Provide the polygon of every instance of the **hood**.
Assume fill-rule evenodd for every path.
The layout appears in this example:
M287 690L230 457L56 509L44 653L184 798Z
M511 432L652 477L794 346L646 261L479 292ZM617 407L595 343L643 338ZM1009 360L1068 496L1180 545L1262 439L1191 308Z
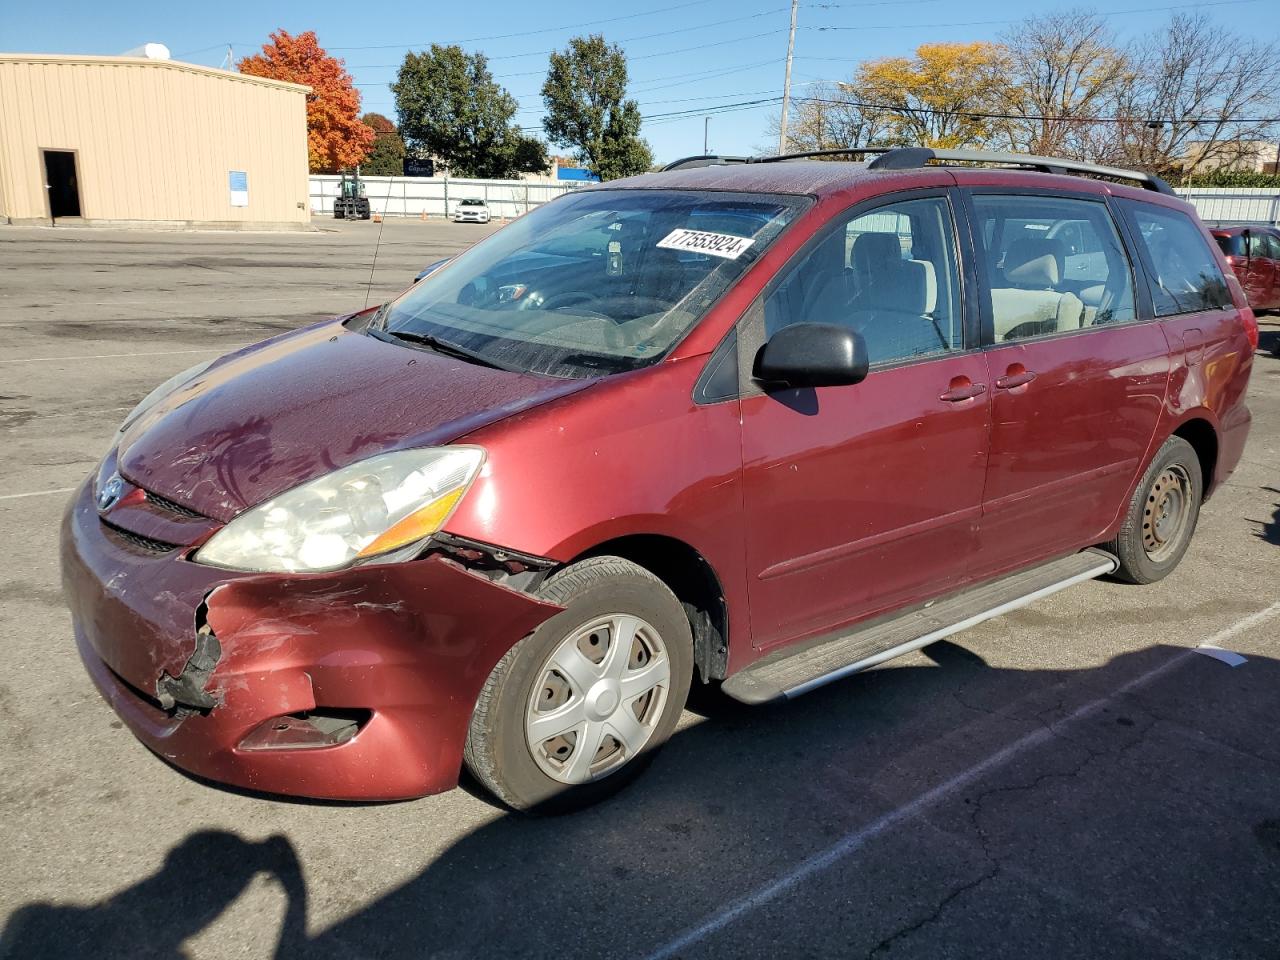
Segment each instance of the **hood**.
M503 371L375 339L346 329L340 322L328 322L230 354L148 410L124 434L119 449L119 472L136 485L222 522L290 488L348 464L385 452L447 443L488 424L590 386L590 380L563 380Z

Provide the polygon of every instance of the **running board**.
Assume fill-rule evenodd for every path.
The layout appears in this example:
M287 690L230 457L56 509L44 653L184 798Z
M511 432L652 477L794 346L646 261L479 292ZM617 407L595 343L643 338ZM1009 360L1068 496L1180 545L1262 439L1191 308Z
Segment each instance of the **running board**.
M903 613L807 644L802 649L781 651L727 678L721 686L724 693L746 704L757 704L790 699L838 679L869 668L1084 581L1110 573L1119 565L1115 557L1101 550L1091 549L976 586Z

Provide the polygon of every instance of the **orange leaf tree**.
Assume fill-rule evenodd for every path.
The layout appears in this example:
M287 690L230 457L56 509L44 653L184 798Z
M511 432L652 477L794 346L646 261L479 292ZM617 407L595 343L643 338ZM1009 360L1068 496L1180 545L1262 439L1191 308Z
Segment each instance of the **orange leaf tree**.
M984 146L996 135L995 122L982 114L998 113L1008 99L1007 52L998 44L977 42L969 43L927 43L919 46L914 57L889 57L862 62L851 86L859 97L872 102L889 131L888 142L944 148Z
M363 161L374 141L374 131L359 119L360 96L340 59L330 56L319 45L314 31L306 31L295 36L282 29L272 33L261 54L243 58L238 65L239 71L246 74L308 85L313 89L307 97L308 158L310 172L325 173L352 167Z

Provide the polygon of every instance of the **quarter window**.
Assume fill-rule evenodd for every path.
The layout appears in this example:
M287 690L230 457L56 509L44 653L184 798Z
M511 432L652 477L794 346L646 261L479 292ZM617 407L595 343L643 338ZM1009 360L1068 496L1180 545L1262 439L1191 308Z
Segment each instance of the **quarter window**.
M942 354L963 348L963 329L953 225L948 202L943 197L901 201L849 219L830 232L789 269L785 279L767 297L764 307L767 336L785 326L801 322L822 322L850 327L862 336L872 365Z
M990 293L994 340L1000 342L1070 332L1098 325L1131 322L1136 319L1131 268L1105 203L1056 197L999 196L979 194L972 199L984 244L981 260Z
M1231 300L1226 281L1198 225L1183 213L1146 204L1126 203L1146 254L1151 274L1151 292L1156 316L1166 316L1231 306Z

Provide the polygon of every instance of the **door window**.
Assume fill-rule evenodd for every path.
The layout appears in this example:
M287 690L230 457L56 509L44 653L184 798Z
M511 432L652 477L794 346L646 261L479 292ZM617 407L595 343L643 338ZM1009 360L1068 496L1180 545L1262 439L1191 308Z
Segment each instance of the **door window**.
M1199 227L1185 214L1143 203L1125 202L1146 252L1146 261L1151 273L1151 292L1156 316L1166 316L1231 306L1231 300L1226 281Z
M1273 260L1280 259L1280 238L1270 234L1260 235L1260 239L1264 242L1260 246L1259 255Z
M1244 234L1225 235L1219 235L1214 238L1225 256L1230 256L1244 257L1247 255L1246 250L1246 238Z
M1058 197L1003 196L980 194L972 198L984 245L982 264L991 298L994 341L1000 342L1069 332L1096 325L1131 322L1136 319L1131 268L1114 224L1105 203Z
M963 348L963 329L953 223L946 198L932 197L894 203L851 218L836 226L789 267L785 279L766 297L764 308L767 336L785 326L801 322L817 322L848 326L863 336L872 365L936 355Z

